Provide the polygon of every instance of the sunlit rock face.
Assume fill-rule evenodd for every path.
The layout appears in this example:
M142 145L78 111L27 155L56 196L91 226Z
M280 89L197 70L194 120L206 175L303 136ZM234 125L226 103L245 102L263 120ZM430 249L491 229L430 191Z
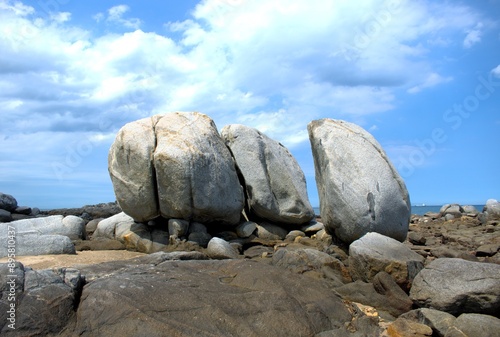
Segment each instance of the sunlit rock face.
M206 115L195 112L178 112L154 116L127 124L119 132L109 152L108 166L117 200L124 212L139 222L151 220L161 215L165 218L176 218L208 223L217 222L228 224L237 224L244 205L244 196L231 154L221 138L213 121Z
M320 201L320 213L327 230L345 242L349 243L361 237L368 232L376 232L400 241L405 241L409 225L411 206L408 192L404 182L388 158L385 152L372 135L357 125L340 120L326 119L312 121L308 126L308 130L314 159L316 180Z

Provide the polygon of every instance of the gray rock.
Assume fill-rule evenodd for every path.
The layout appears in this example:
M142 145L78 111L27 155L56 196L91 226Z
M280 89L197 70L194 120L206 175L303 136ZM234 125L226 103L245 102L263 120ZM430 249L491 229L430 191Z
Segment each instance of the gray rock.
M154 264L145 269L143 261L139 266L129 261L125 267L122 262L103 264L92 268L98 268L105 277L97 277L85 286L78 309L77 321L73 333L78 336L152 336L314 336L326 331L333 331L342 336L351 336L347 329L362 316L352 306L343 302L341 298L319 281L286 272L279 268L262 263L245 260L167 261ZM367 336L377 336L380 328L372 321Z
M77 270L69 268L64 268L57 270L43 270L37 271L26 268L21 263L16 263L15 269L16 279L16 313L15 330L11 329L9 325L7 310L8 301L5 295L0 302L0 334L7 336L40 336L71 335L63 333L68 323L76 319L75 311L83 285L83 278ZM0 264L0 278L2 286L7 283L8 277L4 279L7 275L12 274L5 264Z
M202 247L207 247L208 244L212 238L212 236L206 232L191 232L188 237L188 241L194 242L195 243Z
M313 220L309 224L305 225L302 227L302 231L306 233L315 233L320 231L324 229L325 227L323 223L322 222L318 222Z
M237 259L239 254L235 248L228 242L220 238L214 237L208 242L207 249L207 254L210 258L215 259Z
M18 206L15 210L14 212L19 214L30 215L31 215L32 211L32 209L30 207L26 206Z
M496 264L466 261L462 259L446 258L440 258L433 261L428 265L416 276L410 292L410 297L417 306L438 309L456 315L463 313L499 314L500 310L500 265Z
M92 238L105 238L117 240L125 245L126 249L147 253L152 253L162 250L168 243L168 232L163 229L141 223L136 223L133 218L122 212L99 222Z
M283 240L285 239L287 234L288 234L287 230L283 229L283 228L276 225L264 222L260 223L262 224L257 224L257 237L258 237L265 240Z
M446 204L441 207L440 212L440 216L447 217L445 216L449 215L453 216L453 218L449 217L448 217L450 220L454 218L459 218L463 215L461 214L464 213L464 209L458 204Z
M316 181L319 193L321 218L327 230L348 244L369 232L376 232L400 241L405 241L409 225L411 205L408 192L404 182L377 141L366 131L357 125L339 120L324 119L313 121L307 125L314 159Z
M192 222L189 227L189 233L207 233L207 228L204 224L197 222Z
M111 239L115 239L115 232L117 224L122 224L130 226L135 222L133 218L124 212L120 213L100 221L98 224L93 236L95 238L101 237Z
M399 317L403 318L427 325L432 329L434 334L439 337L444 337L449 328L453 325L456 319L455 316L445 312L433 309L425 308L421 308L419 309L413 310L403 314Z
M99 218L91 220L85 225L85 228L87 235L88 236L92 234L96 231L98 223L105 219Z
M291 153L280 143L271 139L257 130L246 126L233 124L225 126L221 131L222 136L234 157L238 168L245 184L247 201L251 211L259 217L275 222L289 224L302 224L311 220L314 216L314 212L308 198L304 173Z
M0 209L0 223L3 222L9 222L13 220L12 217L11 212L8 211L3 209Z
M170 219L168 222L168 231L170 235L173 235L178 237L182 237L187 235L188 234L189 226L189 221L180 219Z
M285 240L288 241L292 242L298 237L304 237L307 235L303 232L298 230L292 230L286 235Z
M217 222L234 225L239 222L244 203L243 189L239 181L234 162L230 152L219 135L215 124L208 116L198 113L170 113L162 116L155 125L157 144L154 153L154 165L156 173L160 210L162 216L166 218L178 218L205 223Z
M30 256L56 254L76 254L73 242L66 236L60 235L49 235L34 233L16 233L15 252L16 256ZM7 244L2 244L0 247L0 257L6 257L9 253ZM8 241L7 231L4 233L0 233L0 242L7 243Z
M17 201L12 195L6 194L0 192L0 209L2 209L10 212L14 212L17 207L18 206Z
M423 267L424 258L420 255L412 251L410 248L394 239L382 235L374 232L365 235L361 238L353 242L349 247L349 269L353 278L362 280L368 282L372 280L375 275L382 271L388 272L403 289L409 289L413 280L417 274Z
M494 199L488 199L483 209L483 213L484 213L486 217L486 221L496 220L500 219L500 202Z
M469 214L478 214L479 212L476 208L475 206L471 205L465 205L463 206L462 206L464 213Z
M76 240L85 238L85 230L84 221L80 218L73 216L64 217L61 215L56 215L52 216L35 218L14 221L10 223L10 226L15 227L18 233L36 233L40 235L62 235L66 236L72 240Z
M122 127L118 133L115 140L110 149L108 159L108 167L114 190L117 200L122 210L133 218L138 222L152 220L160 215L160 211L158 202L157 187L155 181L155 170L152 159L156 146L157 141L155 133L155 126L161 116L154 116L129 123Z
M236 227L236 234L241 238L246 238L253 234L253 232L257 229L257 225L255 222L251 221L247 221L242 223Z
M449 328L444 337L500 337L500 319L492 316L480 314L461 314L455 321L453 326Z

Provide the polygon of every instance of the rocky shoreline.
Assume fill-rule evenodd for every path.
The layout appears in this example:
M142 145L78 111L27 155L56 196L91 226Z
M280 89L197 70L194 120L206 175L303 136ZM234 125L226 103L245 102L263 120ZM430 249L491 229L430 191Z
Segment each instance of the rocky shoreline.
M44 212L19 205L13 196L0 193L0 241L7 243L0 246L0 329L2 335L23 336L141 336L424 336L467 337L500 336L500 238L499 234L500 202L489 199L482 211L455 204L444 205L438 213L412 217L408 189L376 139L358 125L339 120L321 119L308 124L322 217L316 217L309 201L304 173L286 147L255 129L240 125L227 125L219 132L211 118L196 112L175 112L146 118L127 124L119 132L109 152L108 168L118 202ZM57 256L79 258L54 260L53 268L32 269L33 257ZM143 255L124 260L125 251Z

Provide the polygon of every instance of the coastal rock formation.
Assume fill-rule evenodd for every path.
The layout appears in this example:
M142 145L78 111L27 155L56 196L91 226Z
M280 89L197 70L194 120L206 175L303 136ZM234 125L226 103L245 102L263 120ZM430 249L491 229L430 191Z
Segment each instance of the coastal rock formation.
M247 201L250 211L259 217L278 223L287 224L303 224L313 219L314 212L308 198L304 173L291 153L280 143L271 139L254 128L234 124L225 126L221 131L222 137L235 159L237 167L244 181Z
M347 243L354 241L369 232L376 232L403 242L406 238L410 217L410 201L407 189L403 181L379 144L369 133L357 125L339 120L323 119L313 121L308 125L308 129L313 155L316 174L316 179L320 200L320 211L322 220L328 231Z
M478 313L496 315L500 313L500 264L473 262L455 258L440 258L433 261L428 265L415 277L413 285L410 291L410 297L417 306L441 310L456 315L463 313Z
M181 112L155 116L127 124L119 132L109 152L109 170L117 199L123 211L139 222L151 220L160 215L166 218L176 218L202 222L220 222L234 225L239 221L244 202L243 191L239 181L231 154L218 134L215 124L208 116L198 113L182 113Z
M366 282L371 281L380 271L384 271L390 274L403 289L409 290L412 282L415 277L424 266L424 258L420 255L414 252L404 244L396 240L374 232L365 235L361 238L353 242L349 247L349 269L354 280L360 279Z

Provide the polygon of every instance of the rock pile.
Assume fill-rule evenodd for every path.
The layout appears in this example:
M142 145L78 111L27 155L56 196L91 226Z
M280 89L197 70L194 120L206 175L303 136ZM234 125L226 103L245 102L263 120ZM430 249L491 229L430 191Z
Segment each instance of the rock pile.
M40 210L37 208L33 208L26 206L18 206L18 202L12 195L6 194L0 192L0 222L9 222L14 220L18 220L35 217L40 214Z

